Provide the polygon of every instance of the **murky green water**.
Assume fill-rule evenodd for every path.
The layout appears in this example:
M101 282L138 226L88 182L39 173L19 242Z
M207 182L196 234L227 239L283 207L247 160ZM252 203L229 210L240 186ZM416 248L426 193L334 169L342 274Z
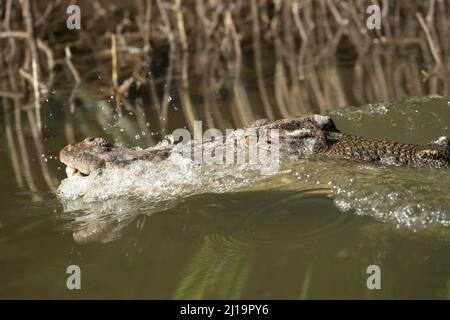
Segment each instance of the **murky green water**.
M239 178L239 171L220 175L217 170L208 173L209 181L190 189L194 184L189 167L177 172L173 167L161 168L157 176L138 177L126 172L88 190L91 195L74 201L55 196L55 190L65 177L64 168L57 159L58 151L70 140L79 140L87 135L104 136L124 144L146 146L159 141L164 134L186 125L177 95L170 104L170 118L164 130L155 130L160 121L143 102L147 115L140 117L139 110L126 111L120 119L111 112L113 101L104 101L87 91L81 91L74 116L65 117L60 107L68 99L69 91L57 89L45 107L45 125L39 145L25 125L22 134L12 120L0 130L0 298L224 298L303 299L326 298L450 298L450 173L437 170L418 170L328 161L303 161L283 165L279 173L259 179ZM448 98L418 98L388 105L371 105L331 112L337 126L344 132L414 143L426 143L439 135L450 135L450 107ZM81 268L81 290L68 290L66 268L74 264ZM370 264L381 268L381 290L369 290L366 285ZM216 98L226 116L223 123L236 124L228 110L233 102L221 96ZM199 119L208 119L208 112L199 111ZM114 191L120 191L121 197L114 197ZM27 122L25 113L21 122Z

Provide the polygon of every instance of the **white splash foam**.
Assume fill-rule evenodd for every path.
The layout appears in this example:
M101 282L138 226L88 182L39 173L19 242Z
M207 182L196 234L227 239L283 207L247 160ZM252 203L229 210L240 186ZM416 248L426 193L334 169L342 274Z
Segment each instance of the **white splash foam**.
M188 195L210 192L225 192L251 183L264 177L259 173L261 166L243 164L238 166L220 165L199 165L175 152L173 152L168 159L160 162L138 161L124 168L114 168L94 172L86 177L75 177L64 179L57 191L58 197L64 201L75 200L81 198L86 203L120 197L136 196L145 200L150 200L154 202L184 197Z
M329 161L303 161L301 165L297 165L293 173L299 180L331 187L331 195L335 204L342 211L352 211L358 215L372 217L379 221L386 222L391 222L404 226L414 228L430 224L436 224L446 227L450 227L450 172L443 171L438 169L414 169L402 167L391 167L368 164L356 164L351 162L327 160Z

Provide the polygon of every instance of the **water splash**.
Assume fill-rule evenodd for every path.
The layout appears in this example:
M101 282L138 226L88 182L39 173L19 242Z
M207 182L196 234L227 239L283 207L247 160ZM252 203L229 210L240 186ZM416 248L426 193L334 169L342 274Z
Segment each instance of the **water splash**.
M195 158L196 154L208 155L219 146L223 147L221 140L200 144L194 141L190 144L175 144L173 135L168 135L152 149L158 149L171 147L171 153L168 159L159 162L143 161L137 161L125 167L96 170L86 177L73 177L63 180L57 191L59 198L65 200L74 200L80 198L85 202L93 202L130 195L136 195L144 199L156 202L174 198L181 198L188 195L209 192L224 192L248 185L268 175L272 175L278 172L278 160L263 156L258 158L258 161L247 161L250 159L235 159L235 163L214 163ZM236 141L244 141L245 133L241 130L229 134ZM259 154L264 146L258 142L254 150ZM194 155L194 160L190 158Z
M414 228L434 224L450 228L450 172L434 169L416 169L400 167L392 167L369 164L356 164L352 162L327 160L323 161L303 161L295 166L292 173L297 179L318 185L328 186L335 205L341 210L345 212L351 211L358 215L369 216L381 222L391 222L403 226Z
M140 195L143 199L150 198L156 201L164 200L176 196L182 196L193 192L200 187L200 179L198 171L190 160L174 154L167 161L157 162L150 162L144 161L136 162L125 168L113 168L101 171L96 171L86 177L77 177L63 180L58 190L58 196L63 199L74 200L81 197L84 202L89 202L100 201L112 198L130 195Z

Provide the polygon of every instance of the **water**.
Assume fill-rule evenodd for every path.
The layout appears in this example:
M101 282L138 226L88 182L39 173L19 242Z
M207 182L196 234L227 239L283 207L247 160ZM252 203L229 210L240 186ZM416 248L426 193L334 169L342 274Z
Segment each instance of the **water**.
M264 298L312 299L317 298L450 298L450 188L450 173L440 170L397 168L368 164L356 164L345 161L294 161L285 158L277 172L265 176L253 168L198 167L187 159L175 156L158 164L138 164L126 169L114 169L95 177L65 180L64 166L57 159L58 151L66 144L88 135L103 136L125 145L149 146L174 129L186 126L178 97L173 95L171 117L164 130L156 130L159 120L152 117L137 118L136 111L117 117L111 109L111 103L88 91L79 93L82 98L69 126L59 107L70 92L61 88L51 99L45 110L44 125L40 148L27 128L22 133L25 149L21 148L17 126L10 125L15 148L11 148L6 127L0 130L0 253L0 298ZM331 115L340 129L345 132L412 143L426 143L440 135L450 135L450 107L448 98L425 97L388 104L374 104L332 111ZM73 264L80 266L82 273L82 289L70 291L66 288L67 267ZM381 266L382 290L368 290L366 268L371 265ZM233 102L222 97L217 101L225 107ZM20 164L16 173L12 164L15 156Z

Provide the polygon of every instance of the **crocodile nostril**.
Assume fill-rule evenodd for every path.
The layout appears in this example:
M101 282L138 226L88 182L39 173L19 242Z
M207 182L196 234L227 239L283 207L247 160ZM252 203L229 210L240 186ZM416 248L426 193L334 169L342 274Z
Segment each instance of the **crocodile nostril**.
M95 140L95 137L86 137L84 140L84 141L89 142L91 142Z

